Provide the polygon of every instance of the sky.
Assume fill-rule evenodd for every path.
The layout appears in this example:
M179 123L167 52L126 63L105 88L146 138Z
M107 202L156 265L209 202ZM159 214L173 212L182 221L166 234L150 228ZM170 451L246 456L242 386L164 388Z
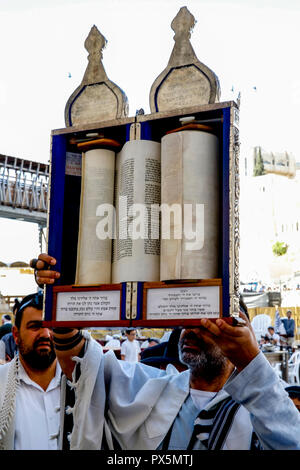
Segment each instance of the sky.
M150 113L149 96L151 85L167 64L174 44L171 23L180 8L186 5L197 21L192 34L191 42L198 59L212 69L218 76L221 86L221 101L235 100L241 92L240 126L241 156L253 145L260 145L267 150L292 152L300 162L300 149L298 108L300 104L300 62L296 52L300 41L300 1L260 0L218 0L50 0L0 0L0 153L47 163L50 157L50 130L64 127L64 108L69 97L81 81L87 65L87 52L84 47L84 42L94 24L108 40L102 57L107 76L124 90L129 100L129 116L134 116L137 109L144 108L146 114ZM27 261L39 253L38 230L36 224L0 219L0 260L8 263L19 260Z

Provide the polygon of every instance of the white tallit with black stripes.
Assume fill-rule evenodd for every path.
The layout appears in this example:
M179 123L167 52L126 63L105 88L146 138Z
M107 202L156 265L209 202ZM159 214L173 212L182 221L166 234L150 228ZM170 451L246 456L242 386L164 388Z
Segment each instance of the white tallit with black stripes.
M260 450L261 448L259 441L254 433L248 411L241 405L235 401L222 389L199 413L194 422L193 432L186 445L186 450ZM178 432L178 426L174 429L175 420L162 443L162 450L166 450L173 447L175 435L172 434Z
M235 401L226 393L219 393L215 399L204 409L199 414L194 423L194 430L187 449L191 451L194 447L198 439L206 449L211 450L219 450L223 449L225 443L241 405ZM255 434L252 433L249 449L261 449L260 444ZM239 443L236 441L236 448L239 449Z

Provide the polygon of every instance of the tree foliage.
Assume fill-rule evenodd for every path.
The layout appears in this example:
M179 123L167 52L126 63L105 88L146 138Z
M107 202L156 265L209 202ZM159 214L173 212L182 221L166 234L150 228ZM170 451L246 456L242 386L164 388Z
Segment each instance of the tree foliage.
M273 254L276 256L282 256L287 253L288 247L288 246L286 243L277 241L272 247Z
M255 158L255 164L253 174L255 176L260 176L265 174L265 172L263 160L260 146L259 148L258 146L257 151Z

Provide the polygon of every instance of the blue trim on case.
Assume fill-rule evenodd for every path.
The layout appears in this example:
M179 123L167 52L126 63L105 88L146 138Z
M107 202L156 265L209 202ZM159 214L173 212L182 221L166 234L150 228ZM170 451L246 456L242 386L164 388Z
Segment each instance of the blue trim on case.
M51 177L49 212L48 243L48 253L57 259L57 263L54 270L61 271L62 243L63 227L64 195L65 175L66 155L66 140L65 136L53 136L52 141ZM47 286L46 289L45 312L45 321L52 321L52 313L53 295L51 286ZM59 280L55 282L59 285Z
M222 153L223 151L222 160L223 165L222 186L223 189L222 194L222 252L221 254L222 258L222 264L223 304L223 316L230 316L230 300L229 279L230 281L229 272L229 249L230 245L229 220L230 197L229 176L229 159L230 137L230 108L223 108L223 136Z
M142 320L143 306L143 287L144 283L142 282L138 282L137 287L137 313L136 320Z
M152 127L150 123L148 122L141 122L141 140L152 140Z
M126 320L126 292L127 294L126 286L126 282L124 282L122 283L121 292L121 320Z

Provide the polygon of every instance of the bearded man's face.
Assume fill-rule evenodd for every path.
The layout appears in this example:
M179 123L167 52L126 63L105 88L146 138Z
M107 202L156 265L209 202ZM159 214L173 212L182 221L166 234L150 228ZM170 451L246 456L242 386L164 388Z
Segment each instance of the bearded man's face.
M191 329L184 329L181 334L179 341L179 353L180 361L187 365L193 374L197 374L207 380L208 382L213 380L221 374L225 369L227 361L220 349L213 341L208 338L207 334L200 328L195 328Z
M18 347L20 356L29 367L35 370L45 370L51 365L56 358L52 336L52 332L47 328L42 328L42 311L30 306L24 309L19 330L15 326L14 337Z

